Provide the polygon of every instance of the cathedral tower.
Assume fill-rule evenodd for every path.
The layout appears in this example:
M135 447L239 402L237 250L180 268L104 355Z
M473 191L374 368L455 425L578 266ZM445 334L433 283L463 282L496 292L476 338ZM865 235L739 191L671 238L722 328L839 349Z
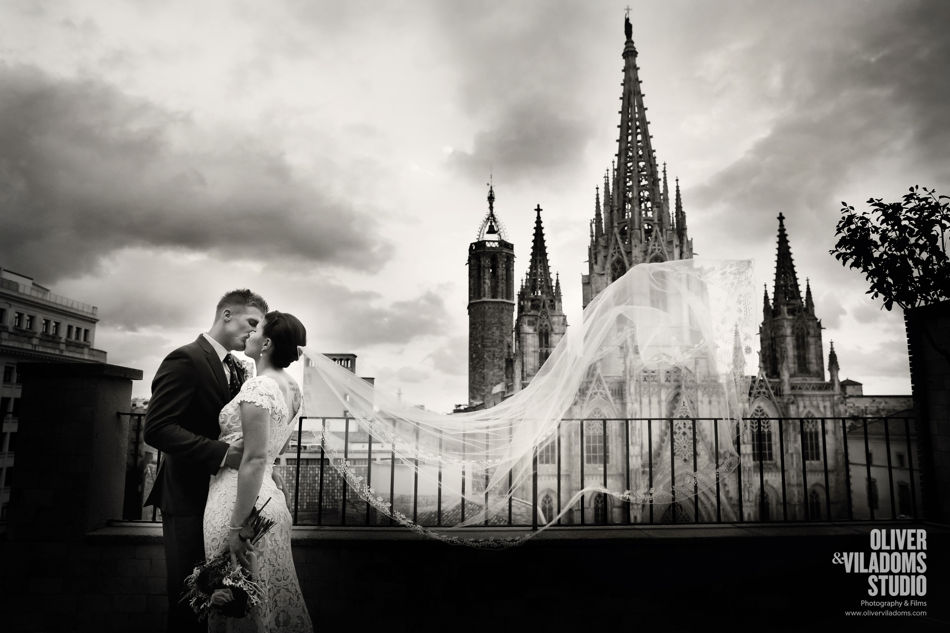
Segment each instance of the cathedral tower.
M567 320L562 308L562 298L559 277L552 281L541 216L542 209L539 204L536 209L536 217L529 270L518 294L515 334L514 382L513 390L517 391L528 384L564 335L567 328Z
M469 404L486 403L493 399L491 395L505 392L510 381L511 337L514 307L514 249L494 213L494 191L490 185L488 197L489 210L481 224L476 240L470 244L468 257L469 277Z
M632 39L632 27L628 16L625 20L624 73L616 163L605 176L602 206L599 189L595 194L595 214L591 224L588 260L590 273L582 277L583 303L584 307L602 290L637 263L692 258L692 243L688 236L678 180L676 184L675 210L671 213L665 165L661 178L652 144L637 63L637 50Z
M789 393L791 383L805 379L809 381L825 381L820 320L816 317L810 285L806 280L806 292L803 300L784 223L784 217L781 213L777 216L779 221L774 285L771 304L766 291L763 304L763 320L760 330L760 346L765 374L769 379L781 379L783 393Z

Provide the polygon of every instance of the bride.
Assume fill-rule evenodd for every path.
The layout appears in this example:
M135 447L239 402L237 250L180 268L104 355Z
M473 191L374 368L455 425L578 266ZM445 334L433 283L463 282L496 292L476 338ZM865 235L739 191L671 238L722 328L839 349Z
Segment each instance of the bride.
M254 579L264 590L263 598L244 618L234 619L213 612L209 619L209 631L274 631L311 632L312 623L301 592L291 553L291 517L284 495L272 478L273 463L288 442L294 429L302 398L299 386L284 369L299 358L298 347L306 344L306 330L297 317L273 310L265 315L263 323L249 336L244 353L256 362L256 376L246 381L237 396L224 407L219 416L221 440L233 443L243 436L244 452L239 469L223 468L212 478L203 521L205 555L208 560L228 550L235 559L254 571ZM252 546L241 532L253 509L266 503L261 515L275 524L256 545Z

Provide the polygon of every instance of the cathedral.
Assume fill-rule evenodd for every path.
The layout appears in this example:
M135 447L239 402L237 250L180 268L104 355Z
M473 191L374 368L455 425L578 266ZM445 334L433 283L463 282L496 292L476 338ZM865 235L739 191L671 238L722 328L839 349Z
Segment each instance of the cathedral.
M741 422L726 430L712 421L721 409L717 378L697 364L695 371L669 366L644 366L633 362L636 349L622 349L590 371L560 432L539 449L537 497L543 518L560 514L562 523L613 523L638 522L831 519L844 516L847 476L843 453L846 431L841 420L859 409L863 415L882 414L908 404L908 398L880 397L872 404L861 392L860 383L841 381L833 343L828 357L826 381L821 320L817 318L809 280L802 296L783 214L778 215L774 286L764 294L758 372L747 376L741 349L734 354L733 374L742 377L741 392L748 395ZM490 407L526 387L569 327L562 309L560 278L552 275L544 235L541 206L537 206L529 269L515 296L514 248L495 214L493 187L488 193L488 210L475 241L469 246L469 409ZM634 265L691 258L694 250L677 178L672 199L665 166L659 168L649 129L631 23L625 18L624 65L617 153L600 186L596 187L588 250L588 273L581 277L583 307ZM668 488L663 503L629 503L601 494L584 498L572 509L561 507L573 493L593 484L617 491ZM715 474L715 484L678 500L674 491L705 467ZM737 459L731 471L720 476L720 456L727 444ZM653 472L662 455L672 464L670 473Z

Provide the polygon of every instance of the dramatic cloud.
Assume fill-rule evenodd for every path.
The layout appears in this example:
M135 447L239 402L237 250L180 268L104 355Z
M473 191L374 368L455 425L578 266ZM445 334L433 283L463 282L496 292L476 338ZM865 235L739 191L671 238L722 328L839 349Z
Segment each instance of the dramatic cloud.
M373 217L320 190L319 183L296 174L281 155L256 138L234 132L230 137L196 128L187 116L165 111L143 100L129 97L106 84L91 79L59 80L33 67L0 65L0 244L7 267L26 271L48 282L90 271L109 253L125 246L147 246L213 254L222 259L265 259L277 256L305 263L322 263L368 271L379 270L392 248L376 234Z
M223 0L120 3L66 1L6 3L0 14L0 266L31 276L57 293L100 306L96 343L114 362L146 370L134 394L148 395L147 384L162 355L208 327L211 307L225 289L249 286L303 319L315 350L358 353L361 375L376 375L378 388L443 411L466 398L466 250L486 209L484 184L493 171L499 214L515 244L519 276L526 271L536 204L541 203L552 270L560 272L568 321L578 324L594 191L616 150L625 3L593 3L582 0L421 0L405 3L279 0L251 5ZM779 0L637 3L630 14L655 149L681 183L694 250L702 256L752 258L758 283L772 283L778 212L783 212L800 282L809 277L826 346L834 339L843 375L862 381L869 392L909 392L908 377L901 319L866 297L867 280L830 257L840 201L860 205L868 196L896 197L914 183L950 192L950 84L948 80L950 3L933 1L787 3Z
M864 4L865 14L841 15L841 5L834 5L835 20L821 20L818 15L810 15L808 43L797 41L798 29L765 28L750 46L757 50L775 51L749 62L746 47L719 52L728 55L721 68L743 67L745 73L764 63L767 67L749 74L765 76L762 98L776 110L768 131L740 157L690 192L698 205L749 212L743 228L748 238L766 239L775 232L771 217L778 209L795 216L806 229L831 236L840 200L853 182L887 168L914 181L895 184L889 177L866 191L866 196L895 194L920 179L946 182L950 174L945 151L950 142L950 111L947 107L950 84L944 77L950 60L950 42L944 28L950 18L950 4L934 2Z
M436 17L443 25L442 34L451 37L451 45L445 47L459 67L456 94L462 109L470 113L478 127L468 147L454 148L448 157L449 164L476 182L482 181L490 169L511 181L544 179L549 188L559 175L577 167L597 129L597 123L586 97L592 86L590 69L597 66L586 43L595 37L595 16L579 2L527 2L514 14L506 4L452 3L437 6Z
M427 292L413 299L395 301L385 306L379 306L382 296L374 292L353 292L341 287L336 287L321 294L321 299L330 301L338 318L336 336L350 346L357 348L379 344L406 344L418 337L445 334L449 319L442 297L433 292Z

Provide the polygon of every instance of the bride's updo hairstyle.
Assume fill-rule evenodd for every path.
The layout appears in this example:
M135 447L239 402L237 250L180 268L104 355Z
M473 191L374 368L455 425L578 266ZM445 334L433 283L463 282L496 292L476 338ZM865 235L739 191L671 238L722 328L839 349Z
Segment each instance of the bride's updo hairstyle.
M299 352L298 347L306 345L306 330L303 324L293 315L276 311L270 311L264 317L263 335L271 340L273 347L271 355L271 363L278 368L285 368L299 359Z

